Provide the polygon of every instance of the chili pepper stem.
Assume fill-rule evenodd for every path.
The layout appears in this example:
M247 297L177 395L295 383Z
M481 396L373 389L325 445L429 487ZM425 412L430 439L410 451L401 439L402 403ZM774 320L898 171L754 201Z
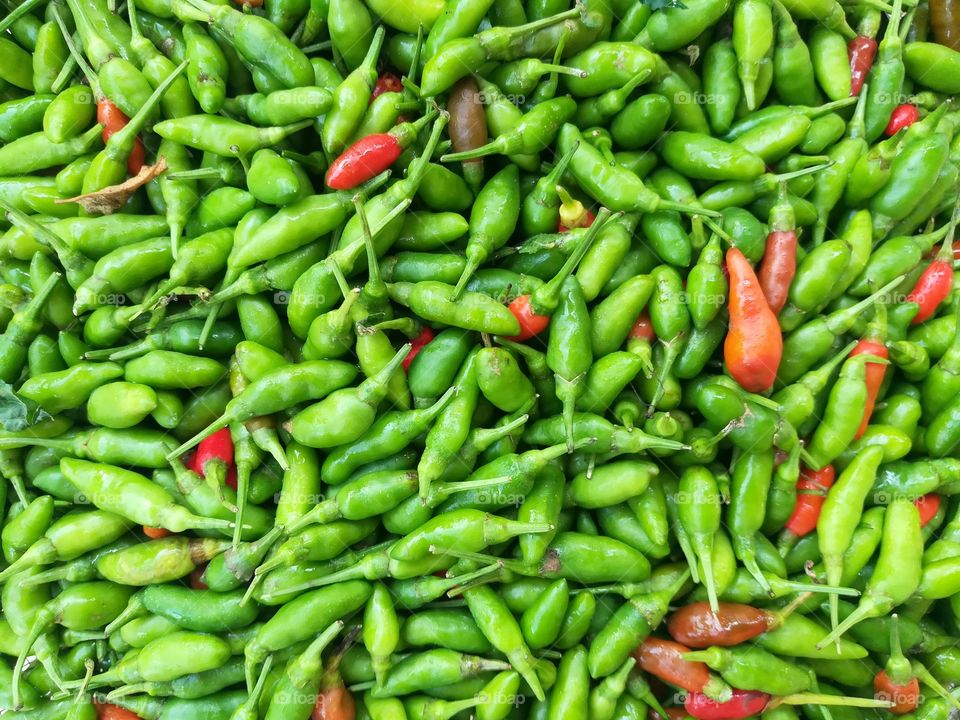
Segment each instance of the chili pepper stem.
M590 248L604 226L609 222L613 222L623 215L622 211L612 215L606 208L600 208L595 220L573 253L569 256L555 276L534 291L530 297L530 305L536 313L548 315L553 313L559 303L559 295L562 285L574 270Z
M187 68L189 61L184 59L170 74L163 82L159 84L144 104L123 128L114 133L107 142L108 149L112 144L122 147L126 138L138 135L145 127L150 118L152 111L170 87Z
M771 710L782 704L791 705L814 705L874 708L888 708L893 706L892 702L876 700L872 698L846 697L815 693L797 693L786 696L776 698L767 706L767 710Z
M179 457L192 448L218 431L226 427L236 419L226 414L224 414L201 432L178 447L167 455L167 460L172 461Z
M199 168L166 174L167 179L175 181L196 180L219 180L222 176L221 169L211 167L209 168Z
M377 331L388 330L398 330L410 338L416 337L419 332L419 323L412 318L394 318L396 319L383 321L370 326L364 326L362 329L358 328L359 334L369 334Z
M204 468L204 478L215 494L222 506L235 515L238 513L238 507L226 499L223 493L223 488L226 482L227 466L223 460L218 459L207 462Z
M880 605L877 601L868 597L864 597L861 601L857 608L841 622L824 638L816 645L817 649L821 649L832 643L836 642L851 628L855 625L871 616L871 614ZM836 605L836 597L832 597L831 600Z
M775 177L778 182L782 182L787 181L823 170L833 165L835 161L829 160L828 156L819 156L811 159L821 160L817 164L789 172L776 174ZM828 161L825 162L820 158L824 158Z
M252 715L256 716L257 708L273 663L274 656L272 654L267 656L261 668L255 684L250 688L249 682L252 678L247 677L248 685L248 696L242 707L237 709L236 714L241 717L241 708L249 708Z
M890 5L879 0L858 0L858 4L876 9L886 13L892 13L894 8Z
M43 2L43 0L25 0L7 15L0 23L0 33L4 32L12 26L17 20L26 15Z
M252 433L255 444L262 450L270 455L284 471L288 469L289 463L284 448L280 443L275 432L271 433L263 433L256 432Z
M575 7L563 12L520 25L510 27L496 28L504 32L497 39L498 42L504 42L508 39L516 36L528 34L578 16L583 16L586 11L581 0L576 0Z
M459 581L447 591L447 597L454 598L467 590L495 581L498 573L501 573L504 569L504 564L498 560L497 562L483 567L476 571L462 575L449 576L451 580ZM463 600L453 600L459 605Z
M120 614L104 627L103 632L104 637L108 637L123 626L128 621L142 615L145 611L144 606L138 595L134 595L129 601L127 606Z
M852 588L826 584L805 583L794 581L787 581L786 583L782 583L783 587L788 588L795 592L801 593L806 592L816 592L843 597L857 597L861 595L860 591Z
M187 7L182 4L178 4L178 13L181 15L181 19L202 22L213 23L215 19L214 11L215 7L212 3L208 3L201 0L185 0ZM188 15L189 17L183 19L182 15ZM193 12L189 12L192 8Z
M413 87L410 92L417 98L421 98L421 94L419 88L416 84L418 75L420 68L420 62L425 41L425 37L426 31L423 24L418 24L417 39L414 51L411 56L411 61L406 73L401 81L405 88L408 87L402 80L408 80Z
M920 663L913 660L910 664L914 676L920 680L922 684L932 688L937 694L948 702L956 709L960 709L960 701L956 698Z
M656 210L672 210L689 215L701 217L721 217L721 213L717 211L707 209L698 205L690 205L661 199L657 204Z
M59 8L54 7L52 11L53 17L59 28L69 51L71 60L77 64L94 94L98 103L102 98L98 78L94 71L78 48L73 36L68 29L60 13L61 12ZM28 3L25 3L19 7L22 7Z
M111 701L130 695L136 694L147 691L149 687L148 683L135 683L122 686L113 690L106 694L105 698L109 701Z
M258 567L245 592L240 601L239 605L242 607L246 606L252 598L254 593L269 570L274 568L260 570L268 565L272 559ZM277 561L274 567L280 567L285 563Z
M741 559L745 568L748 572L758 583L761 587L769 596L774 597L775 595L768 581L760 568L756 558L752 540L749 544L749 549L743 548L747 551L742 553L743 557Z
M699 559L702 570L701 577L703 583L706 587L709 603L712 611L715 613L719 610L719 604L712 562L712 557L710 553L701 553Z
M53 621L53 612L45 607L38 612L30 630L24 639L24 644L14 666L12 678L12 702L14 710L18 710L22 707L20 689L23 668L27 657L33 645L44 631ZM61 690L65 690L67 686L58 678L56 683Z
M681 333L669 341L663 343L665 348L664 359L661 367L655 379L656 385L654 392L646 412L646 417L651 418L656 411L657 406L663 396L665 389L665 380L678 356L683 347L686 337L686 333Z
M214 324L221 308L221 304L213 304L210 309L206 317L205 322L198 339L198 349L203 350L213 329Z

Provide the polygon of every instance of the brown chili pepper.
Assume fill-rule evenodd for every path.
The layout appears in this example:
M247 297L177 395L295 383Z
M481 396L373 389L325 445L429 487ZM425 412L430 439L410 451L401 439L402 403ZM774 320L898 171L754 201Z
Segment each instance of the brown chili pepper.
M934 38L936 42L956 50L960 51L960 0L929 0L929 15Z
M677 641L692 648L706 648L712 646L735 646L768 631L776 629L809 595L804 593L783 610L777 611L756 608L745 604L721 602L714 613L707 602L696 602L681 608L672 614L667 623L668 632Z
M447 106L449 117L448 132L455 152L473 150L487 144L488 134L484 107L477 84L473 77L468 76L457 82L450 91ZM482 158L463 161L463 173L468 184L476 193L483 184L484 174L484 162Z

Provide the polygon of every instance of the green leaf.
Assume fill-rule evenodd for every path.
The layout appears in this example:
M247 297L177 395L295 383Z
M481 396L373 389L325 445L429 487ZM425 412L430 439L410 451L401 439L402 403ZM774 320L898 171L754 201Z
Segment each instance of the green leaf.
M15 394L11 385L5 382L0 382L0 429L9 432L19 432L52 417L38 405L32 401L22 399Z

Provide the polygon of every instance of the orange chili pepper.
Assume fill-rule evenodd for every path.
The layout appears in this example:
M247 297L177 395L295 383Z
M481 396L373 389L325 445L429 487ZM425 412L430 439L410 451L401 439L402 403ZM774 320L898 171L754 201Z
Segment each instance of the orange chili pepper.
M750 263L739 249L731 247L726 254L726 264L730 277L729 306L730 323L724 346L724 358L729 373L745 390L756 393L765 391L773 386L783 351L783 342L779 324L764 295L757 277Z

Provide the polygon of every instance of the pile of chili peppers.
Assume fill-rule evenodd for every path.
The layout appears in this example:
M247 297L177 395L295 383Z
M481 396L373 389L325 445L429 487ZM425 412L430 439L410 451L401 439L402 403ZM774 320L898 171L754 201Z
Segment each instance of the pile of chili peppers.
M886 720L948 720L960 710L960 299L957 271L960 170L960 3L951 0L139 0L0 0L0 715L31 720L656 720Z

